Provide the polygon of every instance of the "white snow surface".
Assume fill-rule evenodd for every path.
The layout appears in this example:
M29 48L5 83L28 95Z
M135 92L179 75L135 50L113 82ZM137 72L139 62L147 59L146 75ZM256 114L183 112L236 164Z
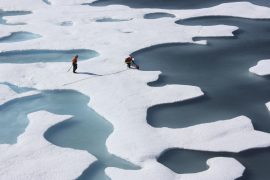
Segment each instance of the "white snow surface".
M260 76L263 76L270 75L270 60L262 60L258 62L257 65L250 68L249 71L256 74ZM268 110L270 111L270 102L269 102L265 104Z
M269 102L265 104L267 105L266 106L270 112L270 102Z
M257 65L250 68L249 71L258 75L262 76L269 75L270 73L270 60L262 60L258 62Z
M39 94L41 92L35 91L30 91L23 93L17 93L12 90L12 89L7 86L3 84L0 84L0 106L12 100L13 100L25 97Z
M67 115L55 115L45 111L40 111L28 115L29 121L30 121L28 126L23 134L19 136L17 144L13 145L3 144L0 145L0 175L1 179L68 179L72 180L81 175L82 171L97 159L85 151L76 150L67 148L62 148L54 145L45 140L43 136L44 132L50 127L71 117Z
M79 63L79 71L99 74L104 76L91 76L83 74L66 73L70 63L1 64L0 82L8 82L42 90L47 89L71 89L79 91L91 97L90 105L94 110L113 124L114 130L107 140L106 144L110 152L141 166L142 170L134 171L121 170L114 168L110 168L106 171L113 179L118 180L124 175L125 179L144 179L157 178L160 174L163 179L217 179L233 179L242 175L243 167L235 160L227 158L216 158L208 160L209 170L199 173L187 175L177 175L156 162L155 158L168 148L181 148L214 151L224 151L237 152L256 147L265 147L270 145L270 135L266 133L255 131L250 120L243 116L228 120L198 125L182 129L154 128L147 124L146 119L147 108L159 104L176 102L204 95L199 87L184 85L168 85L161 87L151 87L146 84L157 79L161 72L145 72L133 70L127 70L122 60L129 54L137 50L159 44L178 42L192 42L192 37L199 36L232 36L237 27L223 25L211 26L186 26L174 24L175 20L192 17L215 15L222 15L252 18L270 18L270 9L245 2L222 4L214 7L195 10L132 9L125 6L92 7L79 5L89 0L50 0L51 6L40 0L0 0L0 7L4 10L30 10L32 14L20 16L10 16L4 18L10 23L27 23L27 25L8 26L0 25L1 30L0 35L2 37L17 31L31 32L43 36L37 39L9 44L5 43L0 43L0 51L39 49L91 49L97 51L101 56ZM43 135L44 131L52 125L70 117L53 115L46 112L39 112L30 115L30 123L25 132L19 137L17 145L0 145L1 179L17 178L21 175L35 179L73 179L79 176L88 165L94 162L95 158L86 152L64 148L57 147L44 140ZM166 12L177 16L174 18L150 19L143 19L143 15L151 12ZM8 99L1 99L2 103L17 97L9 90L0 86L1 94L8 95ZM108 17L115 19L132 19L129 21L101 23L95 20ZM71 21L73 26L60 26L61 22Z
M142 169L137 171L131 170L123 170L115 168L107 168L106 173L113 179L124 179L121 177L125 177L125 179L132 180L147 179L164 180L168 179L169 180L210 180L210 179L221 180L235 179L239 177L243 174L245 168L237 161L232 158L222 158L212 158L207 161L208 169L202 172L190 174L181 174L171 173L170 169L162 165L150 160L145 162Z

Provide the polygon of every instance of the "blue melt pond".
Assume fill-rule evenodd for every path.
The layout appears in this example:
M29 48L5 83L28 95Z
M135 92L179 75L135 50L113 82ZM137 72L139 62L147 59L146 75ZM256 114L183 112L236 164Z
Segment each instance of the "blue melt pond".
M100 18L102 19L97 19L96 22L116 22L129 21L133 19L120 19L106 18Z
M152 19L167 18L175 18L176 16L172 14L168 13L158 12L154 13L149 13L144 15L144 19Z
M9 43L18 42L30 40L40 38L41 36L37 34L35 34L28 32L15 32L13 33L12 33L8 36L0 38L0 43Z
M270 132L270 119L269 112L265 105L270 99L270 89L269 76L261 77L249 72L249 68L255 65L260 60L270 58L270 20L254 20L242 18L218 16L211 16L207 17L199 17L176 21L177 24L193 26L198 25L205 26L222 24L240 27L235 38L201 37L197 37L193 39L204 39L208 41L208 45L187 44L180 44L162 45L145 49L138 52L134 53L135 58L140 66L142 70L152 71L159 70L163 72L158 81L148 84L151 86L162 86L168 84L185 84L198 86L204 91L205 96L182 102L154 106L148 109L147 120L150 125L157 127L182 128L204 123L213 122L219 120L233 118L237 116L244 115L251 119L255 129L261 131ZM194 151L179 149L170 149L162 154L158 159L159 162L177 173L194 173L208 169L206 163L207 159L215 157L232 157L236 159L246 167L244 175L238 179L245 180L260 180L269 179L270 153L270 148L263 148L250 150L238 153L206 152Z
M139 169L136 166L116 156L109 153L106 147L105 143L108 137L113 132L113 126L105 119L99 115L92 109L88 105L90 99L86 96L78 92L70 90L54 90L52 91L42 91L36 95L25 97L10 101L0 106L0 143L7 143L11 144L16 143L18 136L23 133L28 123L27 114L41 110L45 110L52 113L65 115L66 114L72 115L72 118L66 121L57 124L47 130L44 135L48 141L58 146L71 148L85 150L92 154L97 158L96 162L88 167L78 179L84 180L85 179L90 179L109 180L104 171L108 167L116 167L124 169ZM4 84L20 93L32 90L32 88L19 87L6 82Z
M0 53L0 63L11 63L24 64L28 63L49 62L69 62L72 56L76 55L77 53L79 56L79 60L87 60L91 58L99 56L99 55L96 51L84 49L77 49L73 50L35 50L15 51L11 51Z
M18 25L16 24L9 24L6 22L7 21L3 19L3 17L8 16L14 16L27 15L32 13L29 11L4 11L0 9L0 24L9 25Z

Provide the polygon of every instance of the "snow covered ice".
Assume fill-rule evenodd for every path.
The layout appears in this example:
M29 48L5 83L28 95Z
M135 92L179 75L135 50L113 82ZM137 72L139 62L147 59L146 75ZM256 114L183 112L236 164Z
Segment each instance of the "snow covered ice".
M106 167L105 172L110 179L173 179L235 179L242 176L246 166L235 159L226 157L215 157L207 160L208 169L199 173L177 174L170 169L159 163L156 159L165 151L172 148L182 148L192 150L238 152L256 148L270 147L270 134L254 129L251 119L243 115L226 120L216 119L216 122L205 123L183 128L156 128L147 123L147 109L156 105L179 102L205 96L205 91L199 87L183 84L170 84L154 87L147 84L158 79L162 72L156 71L149 71L127 70L123 59L135 51L156 45L170 43L193 43L207 45L207 40L193 42L193 37L233 37L235 32L240 27L222 24L207 26L200 25L192 26L176 24L176 21L195 17L216 16L231 16L255 19L270 19L270 8L248 2L230 2L198 9L134 8L122 5L98 6L85 5L94 1L86 0L0 0L0 40L7 39L0 46L0 122L1 120L1 108L12 102L22 98L40 94L43 90L74 90L90 97L89 107L113 125L113 131L107 139L105 144L108 152L139 167L131 170L117 167ZM75 179L86 174L85 170L98 161L97 157L84 150L58 146L47 141L44 137L48 129L72 117L68 114L64 115L54 114L43 110L28 114L29 123L24 131L17 137L17 141L12 144L0 144L0 179ZM254 67L250 67L250 71L260 75L266 75L270 73L269 60L262 60ZM83 62L79 60L78 74L67 72L72 56L78 53L82 55ZM7 84L31 88L25 92L18 93ZM144 19L145 15L159 13L163 18ZM23 33L21 37L8 41L7 38ZM270 99L265 99L266 104ZM54 55L45 54L50 52ZM23 56L28 58L19 59Z

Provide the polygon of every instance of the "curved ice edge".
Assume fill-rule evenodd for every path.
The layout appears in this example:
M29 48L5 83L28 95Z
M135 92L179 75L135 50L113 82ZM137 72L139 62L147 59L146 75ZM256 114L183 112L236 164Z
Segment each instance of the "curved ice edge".
M48 0L41 0L47 5L52 5L52 3Z
M204 92L202 91L200 87L191 85L173 84L167 84L163 86L157 86L159 87L151 86L149 84L160 80L160 75L162 75L162 71L143 71L139 73L150 73L152 74L151 78L147 78L147 80L144 76L145 83L147 86L151 88L150 92L152 96L156 97L160 97L158 98L153 99L149 106L148 105L147 109L153 106L170 103L174 103L192 99L204 96ZM167 94L168 96L163 96Z
M224 35L218 36L215 35L211 36L207 36L199 35L192 37L192 42L198 44L203 45L207 45L208 43L208 41L204 39L213 38L221 38L228 39L237 38L239 34L239 32L242 31L238 28L240 27L233 26L228 26L231 27L231 33L223 36ZM204 28L202 25L202 29Z
M270 59L265 59L267 60L262 60L258 61L257 65L253 66L254 67L249 68L249 71L260 76L270 75Z
M204 96L204 94L200 87L188 85L164 85L166 86L158 87L153 87L152 91L152 95L160 97L155 100L152 101L150 105L147 109L151 108L151 107L163 104L181 102L187 100L189 100L194 99L199 97ZM168 96L163 96L167 94ZM149 125L152 127L150 124Z
M269 102L265 104L268 110L270 111L270 102Z
M215 29L212 29L206 26L197 26L200 27L200 30L198 35L193 35L193 38L200 37L206 38L210 37L217 38L227 37L230 38L235 36L235 31L236 33L239 29L240 28L236 26L226 25L214 25L210 27L213 27ZM190 45L188 44L197 45L207 45L206 41L205 40L199 41L195 41L191 39L191 40L174 41L170 41L162 43L156 44L151 44L142 48L138 49L134 49L134 51L129 53L133 56L134 56L143 52L151 50L152 48L167 47L178 45Z
M115 149L112 143L116 143L116 137L112 136L109 137L106 142L107 147L111 147L110 151L118 154L122 158L134 163L141 165L145 162L150 159L154 159L160 155L164 150L172 148L180 148L194 150L218 152L233 152L235 153L250 149L269 147L270 145L270 134L263 132L255 130L254 129L250 119L244 116L240 116L229 120L223 120L215 122L202 124L197 125L186 128L176 129L164 128L142 127L143 132L147 130L149 137L143 139L147 143L147 139L152 137L159 138L158 142L164 142L156 144L156 141L148 142L152 144L146 150L141 143L135 141L132 145L136 147L138 152L131 156L130 152L117 148Z
M245 1L247 2L230 2L222 3L218 5L210 7L204 8L194 9L200 12L195 15L191 13L185 16L186 18L190 18L202 16L230 16L243 18L258 19L263 19L270 18L269 13L266 13L269 11L269 7L267 7L251 3L252 2ZM226 9L230 9L230 12L232 13L227 13ZM253 13L248 13L251 11L253 11ZM211 9L214 9L214 11L211 11Z
M31 38L27 37L29 38L23 40L17 41L16 42L24 41L29 40L37 39L42 37L41 35L34 33L33 33L26 31L18 31L14 32L9 32L5 35L0 37L0 42L6 40L8 40L8 38L11 38L16 35L21 35L21 34L33 36Z
M249 68L249 70L250 72L255 74L259 76L266 76L270 75L270 59L265 59L267 60L262 60L258 61L258 63L254 66ZM269 102L265 104L268 110L270 111L270 102Z
M179 174L175 173L168 168L159 163L155 160L150 160L145 162L141 170L123 170L111 167L105 169L106 174L113 179L121 179L121 177L125 177L125 179L133 180L144 179L149 179L162 180L166 179L175 180L205 180L213 179L226 180L234 179L238 178L242 176L245 169L243 165L236 160L232 158L217 157L213 158L207 160L207 164L210 168L206 170L198 173L183 174Z
M251 119L245 116L239 116L229 120L222 120L214 122L201 124L185 128L172 130L168 128L162 128L165 134L178 135L185 135L185 138L180 138L181 143L176 139L172 139L171 145L167 147L173 147L174 144L181 144L183 148L192 150L196 150L218 152L231 152L238 153L246 150L258 148L264 148L270 146L270 134L265 132L259 131L254 129ZM181 145L177 145L179 146L174 146L174 148L179 148Z
M29 114L28 113L29 124L23 134L19 136L17 144L12 145L2 144L0 146L0 177L3 179L14 179L19 178L30 179L56 179L60 177L63 179L75 179L80 176L85 169L97 159L94 156L85 151L59 147L52 144L45 140L43 135L47 129L54 125L70 118L72 116L66 115L58 115L50 113L46 111L39 111Z
M171 13L163 12L155 11L157 12L145 13L143 16L144 19L149 19L153 20L153 19L168 18L173 18L177 17L175 15Z
M207 38L211 37L216 38L223 38L223 37L227 38L231 38L236 36L236 34L235 34L239 29L239 27L230 25L224 25L220 24L222 25L214 25L209 27L213 27L215 29L212 29L206 26L198 26L201 28L197 35L194 35L192 39L190 40L173 41L171 40L166 42L153 44L149 44L149 45L142 48L136 49L135 49L131 52L128 54L135 55L144 51L146 51L152 48L162 47L167 46L165 47L170 46L182 44L186 44L203 45L207 45L207 41L205 40L197 41L193 40L194 36L195 38L198 37Z
M240 116L230 120L225 120L212 123L201 124L187 128L182 128L188 132L182 132L186 139L180 136L178 140L174 138L181 133L173 134L169 133L170 129L168 128L162 128L159 130L165 130L163 136L170 137L174 137L167 140L171 140L171 144L167 144L167 148L174 147L183 147L186 149L210 151L219 151L238 152L249 149L260 147L265 147L270 145L270 138L269 134L254 130L253 126L250 119L244 116ZM242 176L245 168L236 160L232 158L226 158L222 157L209 159L207 163L210 167L208 170L192 174L182 174L178 175L164 166L160 165L156 162L154 162L155 156L155 152L151 152L149 156L144 158L141 162L142 170L127 170L127 171L114 168L107 168L106 173L113 179L119 179L119 177L124 176L128 179L156 179L160 180L169 179L208 179L235 179ZM154 161L149 166L149 161ZM202 133L206 131L206 135ZM189 144L186 142L192 142ZM263 139L259 141L258 139Z
M175 23L179 25L194 26L216 26L214 25L203 25L195 24L197 25L190 24L180 23L183 21L187 21L195 19L208 18L235 18L249 20L269 20L269 18L261 17L253 17L255 18L241 16L225 15L210 15L206 14L208 15L201 15L190 17L183 18L175 21ZM224 25L226 25L225 23Z
M9 103L9 102L18 100L18 99L27 97L39 95L41 93L40 91L32 90L33 91L29 91L24 93L17 94L17 92L15 95L7 97L8 98L2 99L0 101L0 106L7 104L5 103Z
M10 25L21 25L25 23L17 22L10 21L10 17L11 18L15 16L26 16L32 14L33 14L33 12L28 10L18 10L18 8L13 7L9 8L5 8L1 7L0 10L3 14L1 18L4 20L3 24Z

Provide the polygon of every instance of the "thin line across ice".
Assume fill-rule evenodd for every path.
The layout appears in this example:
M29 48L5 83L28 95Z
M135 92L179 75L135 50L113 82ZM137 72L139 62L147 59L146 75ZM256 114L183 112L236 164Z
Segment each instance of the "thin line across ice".
M123 171L116 169L108 169L108 173L114 179L123 173L127 177L132 178L134 173L147 180L147 176L140 176L149 169L158 174L161 168L167 177L174 176L172 172L166 169L156 162L155 158L166 149L175 147L215 151L227 151L238 152L250 148L270 146L270 135L266 133L255 131L249 119L242 116L231 120L199 125L183 129L174 130L166 128L157 129L148 125L146 121L146 109L157 104L179 101L202 96L203 92L197 87L181 85L169 85L162 87L149 87L147 83L157 79L160 72L143 72L130 70L115 74L90 78L87 74L74 75L66 72L70 65L69 63L34 63L25 65L19 64L1 64L0 82L8 82L38 89L74 89L92 97L91 106L114 125L114 131L107 141L107 145L110 152L140 165L143 169L137 172ZM129 54L140 49L158 44L178 42L192 42L192 36L232 36L237 27L223 25L206 27L200 26L189 27L175 24L176 20L193 17L215 15L239 16L249 18L270 18L270 9L245 2L239 3L228 3L209 8L193 10L132 9L125 6L91 7L79 5L87 0L51 0L50 7L42 1L30 0L1 0L0 7L4 10L29 10L32 14L13 17L5 17L8 23L26 23L26 25L8 26L1 25L0 37L9 35L14 32L23 31L41 35L41 38L12 44L0 44L0 51L39 49L92 49L100 53L100 56L90 61L79 62L79 71L97 74L108 74L126 69L123 59ZM56 175L62 179L73 179L79 176L83 169L96 159L85 152L68 149L58 148L43 140L43 132L53 123L63 121L67 116L57 116L44 112L38 112L30 115L31 123L16 145L0 145L1 159L15 162L1 173L1 177L13 177L21 173L21 169L27 163L35 168L27 169L22 169L27 177L37 177L42 170L47 170L43 177L55 177ZM230 178L241 176L244 168L235 160L224 158L210 160L210 171L189 175L196 178L215 177L219 173ZM68 161L76 165L76 169L68 163L57 164L62 170L55 173L53 168L35 160L39 158L48 160L50 165L52 160L58 163L63 157L61 153L72 155ZM162 12L173 14L176 18L148 19L143 18L146 13ZM101 23L95 20L106 17L113 19L131 19L128 21ZM37 158L33 152L37 145L43 147L41 156ZM225 162L227 162L225 167L232 167L229 171L219 172ZM40 144L34 144L35 141L29 141L33 136L40 140ZM72 22L72 26L58 26L63 22ZM1 167L7 167L6 161L1 161ZM47 159L51 156L50 152L54 154L55 159ZM75 83L71 83L85 78L89 79ZM43 121L44 119L53 119L57 121ZM18 156L13 156L16 151Z

